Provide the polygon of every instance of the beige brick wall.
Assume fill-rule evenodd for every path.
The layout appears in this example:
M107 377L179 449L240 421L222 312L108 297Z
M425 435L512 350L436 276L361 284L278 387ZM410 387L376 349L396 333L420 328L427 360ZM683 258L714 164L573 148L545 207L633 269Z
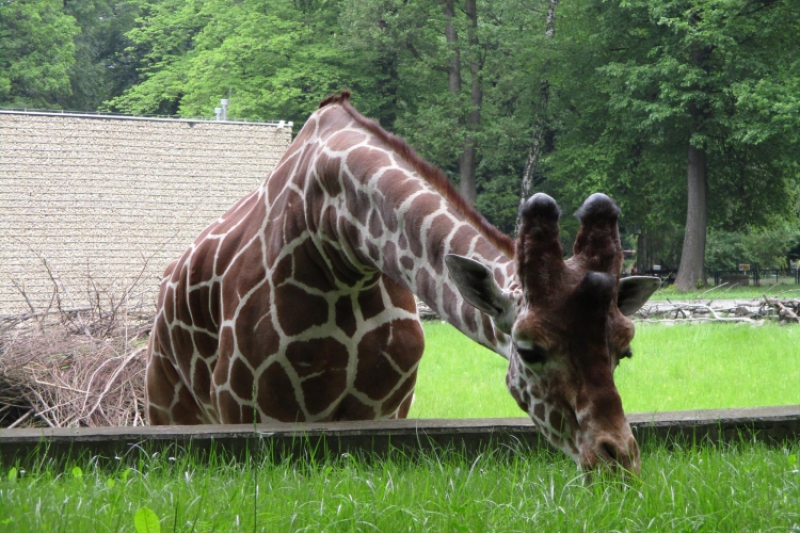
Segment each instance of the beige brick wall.
M0 316L30 311L20 287L38 312L50 307L55 287L44 261L60 286L59 295L62 307L83 307L89 305L89 294L95 294L94 284L104 296L120 298L142 273L141 281L134 288L134 302L153 303L160 276L167 264L182 253L202 229L265 178L291 143L291 130L274 125L7 112L0 112Z

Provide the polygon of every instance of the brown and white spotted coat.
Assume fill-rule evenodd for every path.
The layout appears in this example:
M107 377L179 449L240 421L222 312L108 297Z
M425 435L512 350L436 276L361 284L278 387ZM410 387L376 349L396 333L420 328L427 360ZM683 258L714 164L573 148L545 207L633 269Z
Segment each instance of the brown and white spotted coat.
M590 199L581 234L588 244L566 263L553 243L539 244L542 227L552 232L555 202L539 194L524 206L522 235L517 244L500 233L464 202L442 173L421 159L406 144L351 108L347 92L326 99L311 117L265 183L204 230L184 255L166 268L149 349L146 384L149 422L153 424L189 424L352 420L406 417L410 406L424 341L414 299L415 294L468 336L510 360L507 382L511 393L553 442L587 468L609 461L637 471L638 455L611 374L633 335L633 328L616 303L621 251L616 230L617 209L608 198ZM646 280L629 282L627 291L640 306L652 291ZM536 355L536 361L524 361L529 352ZM620 260L596 259L609 254Z

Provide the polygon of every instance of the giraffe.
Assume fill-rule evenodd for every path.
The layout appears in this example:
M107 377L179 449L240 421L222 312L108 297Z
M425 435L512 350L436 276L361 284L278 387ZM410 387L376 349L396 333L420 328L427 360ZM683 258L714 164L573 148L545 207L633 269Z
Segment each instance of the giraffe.
M652 278L620 278L622 254L617 228L618 208L605 194L589 196L578 214L581 224L572 259L564 261L558 238L559 209L552 197L539 193L521 207L522 222L516 242L491 225L459 195L442 172L419 157L406 143L357 112L349 102L349 91L324 99L265 182L206 228L183 255L167 267L161 283L154 326L150 338L146 376L147 415L151 425L358 420L407 417L425 341L416 309L415 295L463 333L508 360L507 389L552 444L566 452L581 468L592 469L602 464L639 472L638 448L626 420L611 374L621 358L629 356L634 327L626 316L637 310L657 287Z

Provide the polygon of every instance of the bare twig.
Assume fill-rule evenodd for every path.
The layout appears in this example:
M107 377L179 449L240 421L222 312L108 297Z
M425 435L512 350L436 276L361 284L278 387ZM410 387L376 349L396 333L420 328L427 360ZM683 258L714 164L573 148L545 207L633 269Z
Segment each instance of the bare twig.
M78 307L76 308L71 308L59 310L52 310L28 313L24 313L16 315L0 315L0 321L9 323L15 325L31 319L38 319L46 317L48 315L53 314L68 313L66 314L90 311L94 308L90 307ZM23 295L27 300L27 295L23 293Z
M719 321L712 318L689 318L685 319L674 320L668 319L642 319L638 322L645 323L667 325L696 323L731 322L729 323L748 324L754 327L763 325L764 321L755 321L755 320L748 322L744 321L728 320Z
M128 355L112 374L110 378L107 380L106 385L101 393L99 394L96 402L90 411L85 417L88 418L98 409L104 397L108 392L110 388L125 367L130 363L133 358L141 355L144 350L145 349L141 348L134 351Z
M705 291L699 295L697 299L703 299L703 298L707 293L718 290L725 287L729 285L729 282L725 282L720 284ZM728 290L730 289L726 289L726 291Z
M8 426L8 430L18 426L26 420L32 415L34 414L34 409L29 409L27 412L20 417L14 422Z
M37 314L35 309L31 301L23 287L14 279L11 279L12 283L14 286L20 293L23 297L31 311L31 316L36 316ZM43 325L41 320L38 320L39 327L43 332Z
M795 322L800 323L800 318L794 310L783 302L779 301L771 301L767 300L768 303L777 307L782 311L784 316L794 320Z

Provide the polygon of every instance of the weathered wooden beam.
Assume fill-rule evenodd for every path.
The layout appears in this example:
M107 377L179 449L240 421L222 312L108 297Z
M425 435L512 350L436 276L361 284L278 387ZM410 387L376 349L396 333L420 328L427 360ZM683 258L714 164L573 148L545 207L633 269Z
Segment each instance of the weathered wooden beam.
M80 456L96 457L100 460L137 460L144 454L167 454L175 456L191 451L203 458L212 452L238 457L270 454L277 460L352 454L367 458L384 457L394 453L412 455L420 451L449 449L470 455L495 450L532 450L548 446L531 421L525 418L501 419L414 419L358 422L231 425L25 429L0 430L0 464L26 464L47 459L59 461ZM629 419L639 442L690 443L714 443L756 439L773 444L797 440L800 436L800 405L780 407L631 414Z

